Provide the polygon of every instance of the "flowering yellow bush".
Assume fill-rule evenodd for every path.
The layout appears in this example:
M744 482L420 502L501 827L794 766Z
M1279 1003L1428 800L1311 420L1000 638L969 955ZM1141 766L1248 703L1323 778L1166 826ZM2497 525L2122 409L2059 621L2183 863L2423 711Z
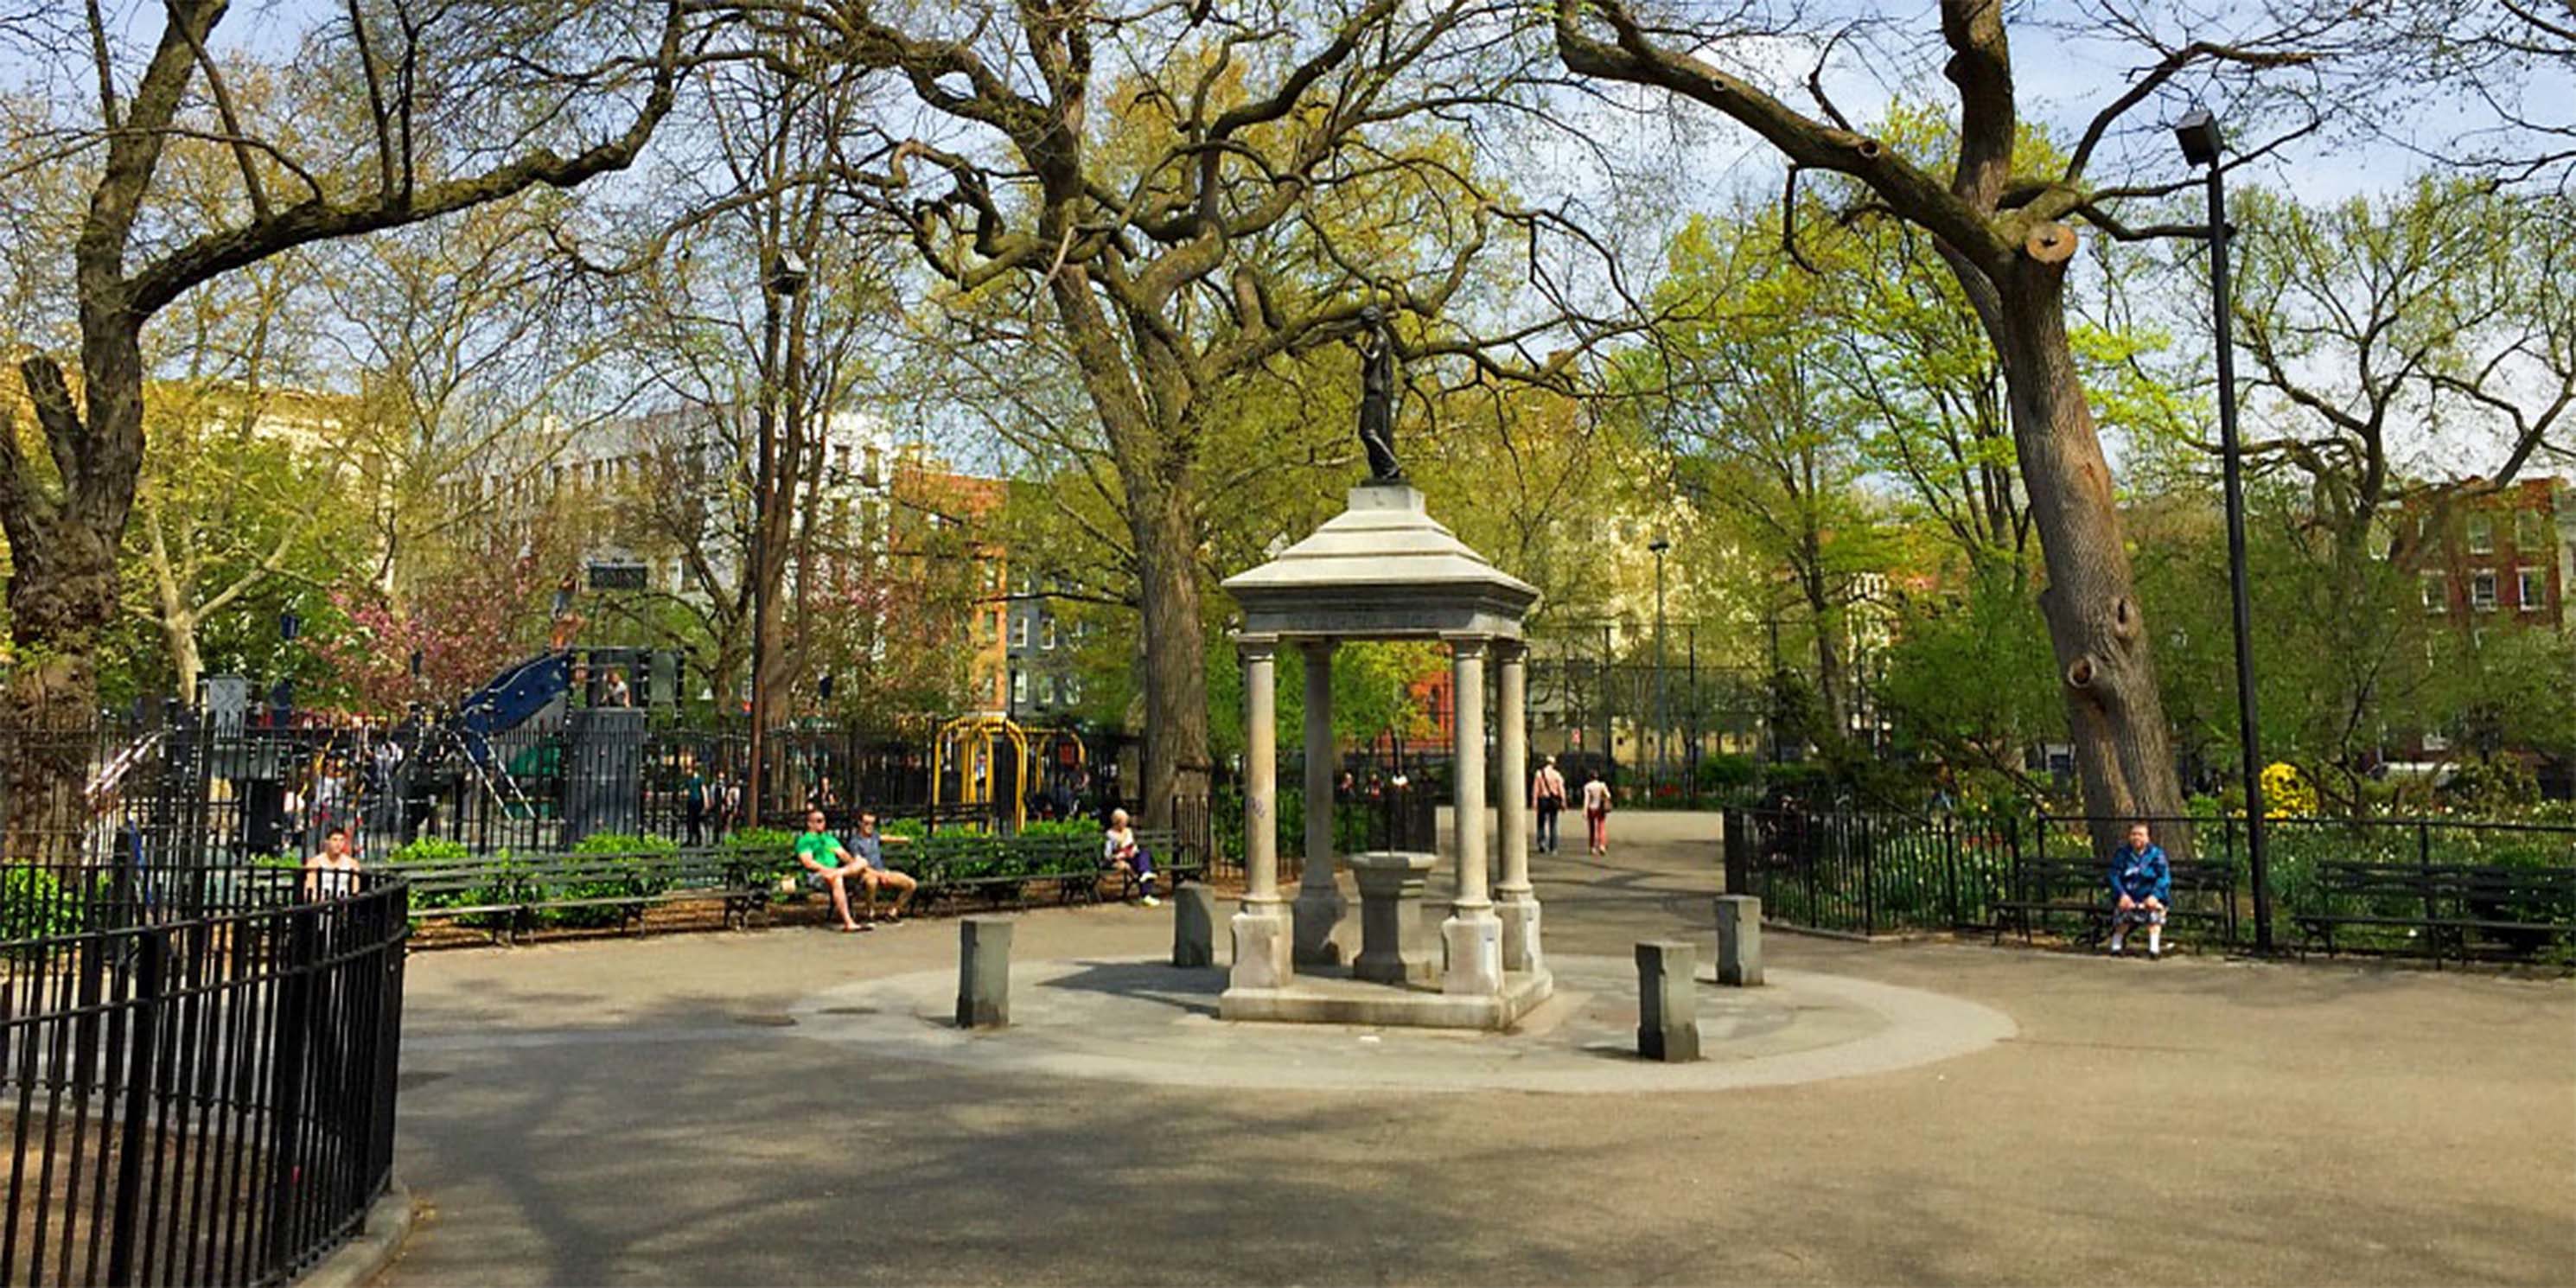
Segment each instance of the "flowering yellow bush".
M2264 768L2260 777L2267 818L2301 817L2315 814L2319 806L2319 795L2315 787L2297 767L2284 762L2275 762Z

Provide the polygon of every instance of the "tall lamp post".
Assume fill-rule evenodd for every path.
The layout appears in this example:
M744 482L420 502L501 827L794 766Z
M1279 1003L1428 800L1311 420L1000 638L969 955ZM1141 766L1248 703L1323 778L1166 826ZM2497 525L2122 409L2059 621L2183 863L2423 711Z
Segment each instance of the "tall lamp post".
M293 657L295 642L299 638L302 619L291 605L280 612L279 621L282 665L281 672L272 689L270 696L271 716L271 726L281 726L290 722L293 706Z
M752 524L749 543L753 625L749 652L751 703L748 746L749 760L745 785L745 815L747 824L757 826L761 816L766 731L764 727L768 625L773 608L766 592L763 530L768 507L774 504L775 442L778 427L795 409L778 407L780 414L760 433L757 449ZM807 269L795 252L783 249L767 268L767 285L777 297L791 297L802 291L807 279ZM766 370L761 394L765 401L777 395L777 374L773 366ZM768 324L774 340L779 311L773 303L768 310Z
M1654 760L1649 774L1648 795L1650 801L1666 770L1666 734L1668 729L1665 676L1666 669L1665 556L1672 543L1659 531L1648 546L1656 561L1655 705Z
M2243 789L2247 807L2247 831L2257 951L2269 952L2273 946L2265 810L2261 787L2259 721L2252 653L2241 456L2234 385L2229 270L2229 227L2226 220L2222 137L2217 121L2205 108L2193 108L2174 127L2187 163L2207 168L2211 274L2226 524L2228 540Z

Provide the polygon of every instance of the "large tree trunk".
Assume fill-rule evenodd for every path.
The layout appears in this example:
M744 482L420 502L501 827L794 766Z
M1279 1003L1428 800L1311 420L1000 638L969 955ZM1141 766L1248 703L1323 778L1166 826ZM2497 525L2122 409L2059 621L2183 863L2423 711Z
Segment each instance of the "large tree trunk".
M1150 827L1173 826L1177 799L1202 800L1209 792L1211 768L1196 532L1189 502L1179 487L1165 485L1130 489L1130 528L1139 556L1145 660L1146 741L1141 801Z
M1204 642L1197 557L1201 538L1186 432L1156 420L1190 415L1188 383L1166 370L1156 403L1149 405L1110 319L1100 308L1086 269L1069 265L1052 279L1049 289L1085 388L1102 421L1126 495L1126 511L1139 576L1145 674L1146 745L1140 799L1149 826L1173 827L1176 799L1206 797L1212 770L1206 703Z
M1818 696L1826 727L1837 741L1849 733L1847 687L1843 668L1844 638L1839 614L1832 602L1822 574L1820 543L1810 533L1807 566L1801 577L1801 590L1807 602L1814 631L1817 670L1816 677Z
M2184 811L2149 640L2138 600L2112 478L2075 366L2064 323L2063 275L2058 266L2025 260L1999 282L2000 307L1992 339L2005 358L2019 459L2049 581L2040 599L2050 629L2086 809L2097 846L2107 853L2119 843L2128 820L2144 815L2180 816Z
M120 308L95 302L104 294L121 301L122 289L85 261L81 271L84 380L79 408L58 365L42 355L22 361L21 373L36 416L57 462L74 462L55 497L40 496L12 447L7 525L13 555L7 590L17 664L8 683L6 720L31 734L14 767L5 823L8 855L54 858L72 852L86 823L80 800L88 769L87 740L57 732L91 727L98 716L96 650L118 607L117 549L134 496L142 445L142 375L138 322Z

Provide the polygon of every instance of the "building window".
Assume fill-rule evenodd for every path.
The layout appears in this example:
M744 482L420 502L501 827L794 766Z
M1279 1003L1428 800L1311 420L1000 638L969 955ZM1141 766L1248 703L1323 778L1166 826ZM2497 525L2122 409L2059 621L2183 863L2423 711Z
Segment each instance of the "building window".
M1050 616L1042 619L1040 626L1040 649L1045 650L1054 650L1058 644L1058 628L1055 620Z
M2439 572L2427 572L2422 575L2421 594L2423 606L2430 613L2446 613L2448 605L2447 580L2444 574Z
M2543 569L2533 566L2525 566L2517 570L2517 607L2523 611L2532 612L2545 608L2547 598L2546 577Z
M1077 676L1065 678L1064 685L1064 702L1069 705L1078 704L1082 701L1082 680Z
M1011 695L1010 700L1014 705L1023 704L1028 701L1028 677L1025 671L1013 670L1011 677Z
M2539 510L2525 509L2517 512L2515 520L2515 544L2519 552L2527 555L2537 553L2548 548L2549 542L2545 534L2546 519Z
M2494 549L2494 523L2491 515L2483 513L2471 513L2466 519L2467 549L2473 553L2491 553Z
M1045 702L1049 705L1060 705L1062 701L1062 686L1060 680L1051 677L1046 681L1045 690Z
M1011 647L1025 649L1028 645L1028 618L1022 617L1012 621L1011 630L1012 634Z
M2498 577L2493 569L2479 569L2472 573L2470 584L2470 599L2472 610L2482 612L2491 612L2496 608L2498 600Z

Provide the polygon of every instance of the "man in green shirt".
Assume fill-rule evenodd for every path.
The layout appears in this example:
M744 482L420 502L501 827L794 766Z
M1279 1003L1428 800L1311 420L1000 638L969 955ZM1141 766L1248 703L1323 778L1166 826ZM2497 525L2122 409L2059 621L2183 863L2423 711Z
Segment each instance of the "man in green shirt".
M805 830L796 839L794 849L797 860L811 873L811 878L827 888L844 932L873 931L874 925L852 919L846 883L855 878L872 889L874 875L868 866L854 858L828 830L826 815L819 808L807 812Z

